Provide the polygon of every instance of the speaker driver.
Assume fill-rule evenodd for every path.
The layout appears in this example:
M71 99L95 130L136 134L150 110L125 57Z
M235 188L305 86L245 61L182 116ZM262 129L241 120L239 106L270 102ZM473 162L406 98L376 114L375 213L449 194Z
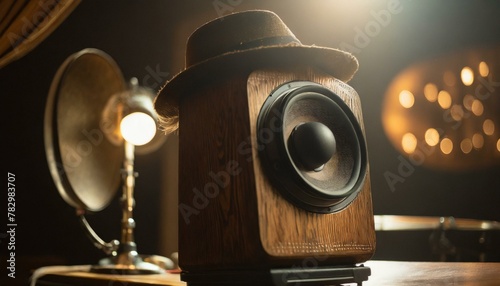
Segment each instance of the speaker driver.
M264 103L259 114L257 125L258 131L259 153L266 174L283 196L299 207L312 212L327 213L336 212L347 206L357 195L364 183L367 166L367 158L366 145L361 127L352 111L341 98L330 90L316 83L304 81L297 81L284 84L271 93Z

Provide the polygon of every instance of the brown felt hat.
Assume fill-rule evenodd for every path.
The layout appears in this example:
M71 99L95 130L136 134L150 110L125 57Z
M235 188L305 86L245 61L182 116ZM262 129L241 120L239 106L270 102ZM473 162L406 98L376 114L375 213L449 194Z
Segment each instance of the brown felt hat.
M179 96L183 96L189 89L206 81L212 81L223 76L225 72L229 72L237 70L246 70L250 71L256 68L294 66L312 66L320 69L338 79L346 82L350 80L358 68L358 61L352 54L336 49L324 47L303 45L275 13L263 10L251 10L227 15L204 24L191 34L187 43L185 69L172 78L161 88L155 101L155 108L162 121L164 129L174 130L178 127L178 104Z

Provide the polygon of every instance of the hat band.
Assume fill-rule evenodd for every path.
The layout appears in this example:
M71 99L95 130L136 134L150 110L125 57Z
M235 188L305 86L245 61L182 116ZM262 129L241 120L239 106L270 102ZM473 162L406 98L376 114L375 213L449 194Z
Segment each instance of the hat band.
M270 46L287 45L294 43L295 44L301 45L301 43L298 39L293 36L288 35L286 36L282 36L270 37L253 40L248 42L244 42L240 43L232 48L233 49L228 49L228 53L230 51L238 51L250 49L255 48Z

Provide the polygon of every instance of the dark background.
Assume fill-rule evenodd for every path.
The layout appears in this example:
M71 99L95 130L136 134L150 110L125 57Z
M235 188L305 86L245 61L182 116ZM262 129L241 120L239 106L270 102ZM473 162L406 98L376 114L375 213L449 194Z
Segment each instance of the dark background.
M183 68L185 43L188 36L196 27L223 14L250 9L268 9L276 12L303 43L337 48L344 42L352 45L357 28L363 28L373 17L370 12L385 9L390 1L367 1L360 4L356 1L215 1L110 1L84 0L74 11L49 37L30 53L0 70L0 88L2 112L3 171L16 174L16 251L18 282L24 281L35 267L54 264L93 264L105 255L92 246L81 230L73 209L59 196L48 170L43 142L43 115L50 84L58 68L68 56L85 48L101 49L113 57L126 78L137 77L140 83L157 90L163 82L143 79L156 69L169 74L168 79ZM413 63L465 48L500 43L500 3L495 1L401 1L402 12L393 15L389 24L356 54L361 68L350 83L361 96L367 137L371 172L373 200L375 214L467 217L480 220L500 220L500 168L498 164L494 167L461 173L438 171L421 166L392 192L383 175L386 171L397 172L399 154L385 136L381 120L382 100L386 87L397 73ZM169 256L175 249L175 241L166 241L165 232L176 233L175 218L165 216L165 209L175 209L176 204L165 200L165 192L172 192L169 182L175 182L176 170L170 167L175 160L176 138L171 136L158 152L136 157L136 169L140 174L137 180L135 218L137 222L136 237L140 253ZM430 231L378 233L376 259L429 260L435 259L429 248ZM105 210L89 217L92 224L106 241L119 236L120 210L117 199ZM454 234L473 246L477 240L477 233L459 234ZM214 4L225 3L226 10L217 9ZM5 269L5 260L2 256L1 268ZM4 233L5 224L1 224L0 232ZM6 249L2 240L2 255ZM473 254L468 259L478 259Z

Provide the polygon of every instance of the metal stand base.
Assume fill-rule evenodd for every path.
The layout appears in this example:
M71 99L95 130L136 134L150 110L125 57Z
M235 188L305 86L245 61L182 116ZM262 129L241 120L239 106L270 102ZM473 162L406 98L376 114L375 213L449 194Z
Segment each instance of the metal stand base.
M90 272L104 274L131 275L163 274L165 271L174 268L174 264L172 260L165 257L154 255L149 256L139 255L131 257L129 256L125 257L127 253L100 260L98 265L91 266Z
M103 274L126 275L141 275L160 274L165 272L158 268L154 267L154 265L147 263L147 265L139 265L131 267L129 266L119 265L97 266L93 266L90 271L90 272L94 273Z
M370 268L363 265L358 266L352 265L347 266L327 267L320 267L308 269L300 269L290 268L263 270L222 270L181 272L181 280L186 281L188 286L229 285L270 285L274 286L295 285L305 285L309 286L316 285L341 285L347 283L355 283L362 286L362 282L367 280L371 273Z

